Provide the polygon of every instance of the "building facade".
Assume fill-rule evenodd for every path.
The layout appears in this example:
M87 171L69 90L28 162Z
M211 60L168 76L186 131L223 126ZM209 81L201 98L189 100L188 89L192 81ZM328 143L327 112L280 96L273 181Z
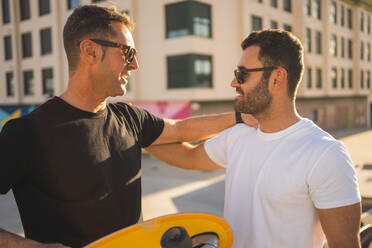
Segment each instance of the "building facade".
M252 31L269 28L280 28L293 32L303 43L305 50L305 71L297 97L297 108L301 115L312 119L325 129L370 126L372 121L372 102L371 79L372 67L371 56L372 36L371 32L372 0L231 0L227 1L207 0L121 0L116 3L118 10L127 12L136 23L134 35L140 68L130 78L128 95L113 99L119 101L129 101L150 106L157 114L167 109L188 108L192 114L218 112L232 110L235 92L230 86L234 70L241 54L240 42ZM1 0L0 21L0 122L4 123L7 119L16 117L28 112L51 96L60 94L66 89L68 80L68 68L62 40L62 32L65 21L75 7L85 4L98 4L104 6L111 6L108 1L86 0Z

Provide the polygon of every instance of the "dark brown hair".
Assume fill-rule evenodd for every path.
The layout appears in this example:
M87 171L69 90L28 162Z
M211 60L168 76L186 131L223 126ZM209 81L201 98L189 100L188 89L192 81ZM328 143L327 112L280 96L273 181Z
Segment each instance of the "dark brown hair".
M275 29L270 29L266 30L252 32L242 43L241 46L243 50L250 46L255 45L259 46L260 50L258 58L263 64L265 66L278 66L282 67L287 71L288 85L288 95L292 101L295 99L297 89L304 69L303 58L303 48L300 40L291 33L283 30Z
M63 30L63 40L69 66L70 72L74 71L78 65L80 54L80 50L78 44L79 41L89 38L102 38L113 37L117 35L111 27L111 22L122 22L131 32L134 28L134 23L132 22L127 14L119 12L115 7L107 8L94 5L85 5L74 9L73 13L69 16Z

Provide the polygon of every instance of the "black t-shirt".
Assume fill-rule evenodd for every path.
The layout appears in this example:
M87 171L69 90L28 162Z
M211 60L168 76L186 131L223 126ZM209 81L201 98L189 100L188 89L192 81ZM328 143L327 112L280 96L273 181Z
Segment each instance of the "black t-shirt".
M148 146L160 136L164 126L163 120L150 114L146 111L123 103L110 104L103 110L97 113L86 112L75 108L58 97L54 97L25 117L9 121L4 127L0 135L0 151L1 155L0 176L0 193L5 194L12 188L18 206L26 237L42 242L57 242L74 247L81 247L105 235L138 222L141 214L141 148Z

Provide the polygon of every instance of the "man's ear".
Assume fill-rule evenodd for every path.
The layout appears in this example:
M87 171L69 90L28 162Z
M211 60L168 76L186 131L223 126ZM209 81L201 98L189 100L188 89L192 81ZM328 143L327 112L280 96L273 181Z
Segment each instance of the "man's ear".
M91 64L93 64L97 63L98 59L97 60L98 50L98 44L97 46L94 42L87 40L83 40L80 44L80 46L81 58L85 61Z
M281 88L285 86L287 81L287 72L284 68L280 67L278 67L278 68L274 70L272 74L273 80L273 89L277 89Z

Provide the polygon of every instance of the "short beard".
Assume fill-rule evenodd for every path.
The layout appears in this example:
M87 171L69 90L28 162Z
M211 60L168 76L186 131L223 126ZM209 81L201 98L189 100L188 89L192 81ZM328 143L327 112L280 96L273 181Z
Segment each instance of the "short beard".
M235 89L242 94L242 100L236 99L234 107L235 111L246 113L256 116L265 112L271 104L272 98L268 89L268 81L272 72L264 72L259 82L255 88L249 92L245 93L239 88Z

